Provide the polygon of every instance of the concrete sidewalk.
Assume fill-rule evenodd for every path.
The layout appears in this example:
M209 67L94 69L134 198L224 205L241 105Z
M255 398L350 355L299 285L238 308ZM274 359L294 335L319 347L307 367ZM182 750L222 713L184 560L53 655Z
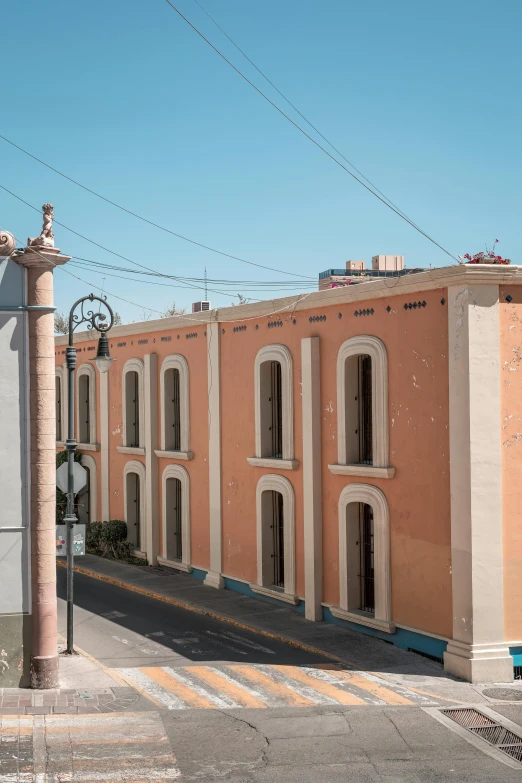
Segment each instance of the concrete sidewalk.
M150 710L153 706L151 701L138 693L114 672L110 672L99 663L83 652L73 656L64 656L65 644L59 644L59 654L60 687L56 689L42 690L33 690L26 688L0 688L0 717L31 715L106 713L124 712L128 710Z
M488 686L465 683L447 675L439 664L416 654L401 649L380 639L329 623L311 623L301 614L272 601L252 598L230 590L217 590L206 586L200 581L188 575L163 567L134 566L86 554L77 565L75 570L86 575L194 612L285 642L315 654L327 656L356 670L374 673L391 682L454 703L486 703L499 700L487 696ZM516 682L511 685L501 685L504 692L503 701L519 701L522 697L522 682Z

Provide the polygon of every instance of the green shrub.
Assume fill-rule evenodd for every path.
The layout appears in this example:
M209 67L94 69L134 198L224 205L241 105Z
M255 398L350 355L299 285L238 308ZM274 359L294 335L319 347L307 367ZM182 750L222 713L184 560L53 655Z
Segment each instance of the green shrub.
M126 522L119 520L112 520L103 523L101 531L101 540L105 543L115 545L127 539L127 526Z
M127 524L121 520L112 520L104 522L93 522L88 524L86 534L86 548L89 553L104 557L112 558L139 565L146 564L145 560L135 557L133 553L133 545L126 540L127 536Z
M88 524L86 530L86 550L92 553L98 554L101 550L101 544L102 522L93 522Z

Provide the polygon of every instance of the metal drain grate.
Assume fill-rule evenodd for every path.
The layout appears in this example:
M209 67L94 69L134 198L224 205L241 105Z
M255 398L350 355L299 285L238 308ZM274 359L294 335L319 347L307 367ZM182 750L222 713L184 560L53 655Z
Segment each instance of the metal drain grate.
M522 763L522 738L516 734L477 710L470 708L452 709L442 710L442 713L461 726L465 728L473 734L482 738L489 744L518 761Z
M460 725L467 729L483 727L491 727L497 725L492 719L472 708L459 708L455 709L442 710L442 713L446 715Z

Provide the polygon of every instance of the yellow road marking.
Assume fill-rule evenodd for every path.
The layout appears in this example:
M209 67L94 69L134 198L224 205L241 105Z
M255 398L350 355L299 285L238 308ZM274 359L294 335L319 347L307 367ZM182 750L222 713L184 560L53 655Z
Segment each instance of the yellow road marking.
M227 666L229 669L240 674L251 681L255 683L265 690L282 699L290 706L317 706L314 702L283 685L272 680L267 676L259 671L246 665L237 664Z
M194 692L188 687L174 678L160 667L143 667L138 670L145 674L166 690L172 693L186 703L193 707L209 709L217 707L210 700Z
M391 705L413 705L412 701L383 686L377 684L356 673L348 672L333 664L316 664L313 668L322 669L335 673L335 676L361 689L370 693Z
M266 708L267 705L259 699L245 691L238 685L232 683L223 677L215 671L211 671L204 666L192 666L188 667L182 667L187 671L196 675L218 691L228 696L245 707L252 708Z
M271 667L283 673L325 695L333 698L341 704L350 705L362 705L367 704L363 700L354 695L321 680L315 678L303 671L296 666L272 665Z

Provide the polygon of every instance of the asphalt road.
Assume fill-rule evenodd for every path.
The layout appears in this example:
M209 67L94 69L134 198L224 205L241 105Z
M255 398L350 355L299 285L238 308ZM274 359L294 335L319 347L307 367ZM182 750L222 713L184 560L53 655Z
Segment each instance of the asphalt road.
M75 643L108 667L141 673L163 693L163 706L144 714L144 721L156 715L166 731L175 770L167 777L152 763L146 779L190 781L237 783L449 783L521 783L522 765L513 770L488 753L485 743L480 749L433 717L420 696L368 677L331 686L329 678L336 674L328 661L287 645L76 573L75 578ZM522 705L489 705L522 727ZM297 701L277 708L269 700L286 688ZM239 710L226 703L240 690L247 698ZM58 569L58 597L65 598L65 568ZM65 634L65 600L59 600L59 630ZM248 698L266 698L260 709L250 709ZM135 730L129 722L125 742L132 742ZM316 675L315 690L302 683ZM362 700L349 707L356 693ZM300 706L306 698L313 701L308 707ZM216 683L221 679L223 690L219 692Z
M233 662L251 664L288 664L301 665L319 663L328 659L315 656L294 647L173 606L80 574L74 574L74 631L76 644L109 668L136 667L185 666L192 663L215 662ZM64 636L66 632L66 570L58 567L57 574L59 602L59 631Z

